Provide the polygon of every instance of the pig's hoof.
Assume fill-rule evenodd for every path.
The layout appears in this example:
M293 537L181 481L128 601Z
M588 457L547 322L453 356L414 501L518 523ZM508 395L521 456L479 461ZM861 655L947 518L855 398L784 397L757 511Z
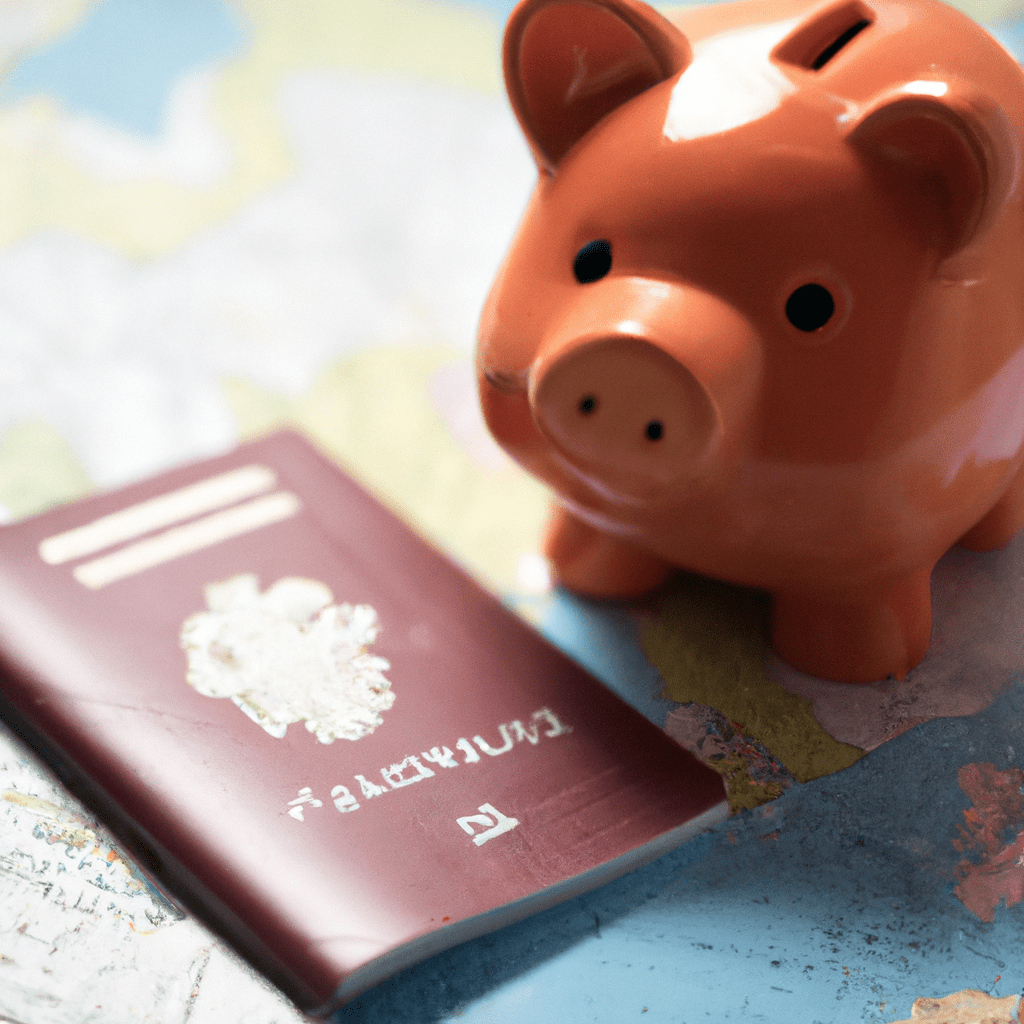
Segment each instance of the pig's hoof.
M674 567L656 556L623 540L607 535L562 510L557 510L550 521L544 545L545 554L551 564L556 581L582 596L597 598L627 599L640 596L657 588L673 574Z
M929 572L864 600L837 600L779 595L774 600L772 618L772 644L780 658L798 670L822 679L859 683L878 681L891 676L901 679L924 658L930 642L931 624Z

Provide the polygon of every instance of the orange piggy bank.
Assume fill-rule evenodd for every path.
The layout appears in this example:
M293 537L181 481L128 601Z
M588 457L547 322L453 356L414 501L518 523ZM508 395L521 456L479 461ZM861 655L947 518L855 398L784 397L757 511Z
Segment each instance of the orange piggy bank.
M509 20L504 53L507 92L541 170L537 187L482 315L478 361L483 410L492 433L515 459L555 489L558 500L545 549L564 585L591 596L633 596L659 585L677 566L772 593L772 642L782 659L816 676L856 682L905 675L927 652L931 626L930 575L937 560L955 542L981 551L1005 544L1024 522L1024 214L1022 203L1024 72L1000 45L967 18L933 0L757 1L691 10L668 19L636 0L524 0Z

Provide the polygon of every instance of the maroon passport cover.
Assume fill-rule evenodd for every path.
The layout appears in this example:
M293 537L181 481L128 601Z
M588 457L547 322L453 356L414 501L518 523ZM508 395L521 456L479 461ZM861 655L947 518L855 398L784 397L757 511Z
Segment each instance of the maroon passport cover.
M404 966L606 881L666 851L726 815L720 779L524 624L294 433L282 432L206 462L0 530L0 644L2 715L110 825L154 877L223 935L306 1011L323 1014Z

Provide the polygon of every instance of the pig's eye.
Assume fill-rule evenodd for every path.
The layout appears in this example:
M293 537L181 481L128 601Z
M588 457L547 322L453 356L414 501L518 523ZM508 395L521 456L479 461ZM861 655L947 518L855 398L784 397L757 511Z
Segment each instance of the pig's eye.
M822 285L811 283L798 287L790 296L786 303L785 312L791 324L803 332L812 332L824 326L831 318L835 311L835 302L830 292Z
M574 259L573 266L574 275L580 283L589 283L600 279L607 275L611 267L612 260L611 245L609 241L603 239L593 241L585 245L579 250Z

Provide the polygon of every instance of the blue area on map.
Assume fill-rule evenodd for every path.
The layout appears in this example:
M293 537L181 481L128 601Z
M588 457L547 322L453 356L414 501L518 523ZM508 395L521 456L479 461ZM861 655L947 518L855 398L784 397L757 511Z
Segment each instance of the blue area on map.
M509 15L516 4L518 0L459 0L460 6L481 7L497 15L502 25L507 20Z
M952 892L961 855L952 845L968 804L957 783L958 767L982 758L1001 770L1020 766L1024 743L1024 684L1019 682L986 711L969 718L932 720L891 741L843 772L792 788L775 802L730 819L685 846L620 880L511 927L446 952L381 984L338 1013L336 1020L369 1024L492 1024L499 1021L694 1024L699 1021L761 1021L770 1024L861 1024L908 1019L914 999L974 988L1001 997L1021 992L1024 981L1024 906L997 906L992 924L982 922L961 905Z
M676 704L660 696L665 686L661 676L645 657L639 645L637 623L625 606L611 602L588 601L559 588L537 628L554 644L604 682L620 697L655 724L663 727L669 712Z
M986 29L1020 62L1024 53L1024 22L1017 20L991 25L985 25Z
M501 23L505 23L518 0L458 0L460 6L481 7L495 14ZM678 3L667 3L658 1L651 5L664 12L682 5ZM701 4L727 2L727 0L700 0ZM448 0L438 0L438 2L448 2Z
M169 91L175 79L188 69L204 66L238 51L246 39L243 27L234 11L222 0L104 0L74 30L18 63L0 86L0 103L42 93L58 101L63 107L110 122L137 135L153 137L161 133Z

